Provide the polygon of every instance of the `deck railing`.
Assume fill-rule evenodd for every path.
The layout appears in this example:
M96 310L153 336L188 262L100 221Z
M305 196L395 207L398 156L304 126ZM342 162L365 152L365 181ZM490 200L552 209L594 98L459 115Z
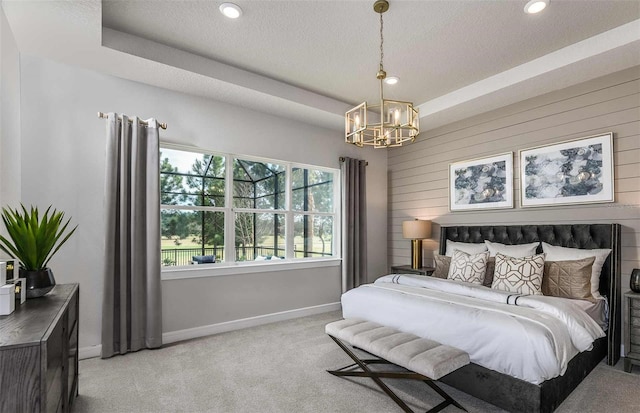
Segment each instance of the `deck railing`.
M216 257L215 261L220 262L224 261L224 247L218 247L193 248L171 249L161 249L161 261L163 266L184 266L192 264L194 256L207 256L212 255ZM235 261L253 261L257 257L270 257L272 256L285 257L285 252L284 248L278 248L277 250L273 247L261 246L251 247L253 246L237 247ZM307 256L315 257L332 256L331 252L322 253L320 252L307 252ZM303 250L294 249L294 253L296 257L304 257L305 251Z

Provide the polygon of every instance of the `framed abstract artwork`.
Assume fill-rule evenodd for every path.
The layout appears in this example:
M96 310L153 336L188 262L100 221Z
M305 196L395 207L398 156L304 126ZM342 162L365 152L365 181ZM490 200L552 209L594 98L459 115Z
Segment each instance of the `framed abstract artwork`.
M458 211L503 208L513 208L513 152L510 152L490 157L454 163L449 165L449 211Z
M520 151L520 168L521 206L528 207L605 202L614 202L613 136L611 132L603 134Z

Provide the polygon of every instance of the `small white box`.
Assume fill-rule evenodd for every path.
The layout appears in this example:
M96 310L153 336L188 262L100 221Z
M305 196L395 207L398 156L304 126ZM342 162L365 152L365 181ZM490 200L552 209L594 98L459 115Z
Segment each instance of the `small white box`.
M6 266L7 266L6 262L0 262L0 285L5 285L7 280L6 277Z
M16 278L8 281L9 284L13 284L15 292L16 306L22 304L26 301L26 278Z
M4 285L0 287L0 315L6 315L10 314L14 311L15 307L15 287L12 283L8 285Z

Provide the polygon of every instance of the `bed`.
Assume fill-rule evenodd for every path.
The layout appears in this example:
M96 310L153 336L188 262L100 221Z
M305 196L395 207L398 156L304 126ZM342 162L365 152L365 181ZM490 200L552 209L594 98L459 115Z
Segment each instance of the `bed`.
M616 224L580 224L572 225L456 226L440 228L440 253L444 255L447 241L470 243L481 243L485 240L508 245L524 244L541 241L556 246L585 249L608 248L611 252L604 263L600 277L599 291L609 302L609 319L605 331L596 326L593 330L588 343L576 344L565 349L560 347L559 340L547 345L544 334L550 334L551 330L542 332L542 338L528 348L524 339L520 344L518 334L514 334L522 323L536 324L545 314L537 315L535 311L517 308L508 314L497 303L493 313L485 312L470 335L474 343L465 343L472 357L472 363L442 378L441 381L474 396L510 411L552 412L568 396L596 365L606 357L608 365L616 364L620 356L620 247L620 226ZM382 277L374 286L365 286L343 296L343 312L346 317L362 317L425 337L446 342L448 337L429 337L445 329L447 334L466 333L455 329L436 328L448 314L439 317L433 313L450 311L453 317L464 307L474 305L466 301L454 302L448 295L451 281L408 276L397 277L391 276ZM484 367L482 356L484 341L483 334L488 338L485 352L500 356L500 351L521 351L520 357L526 361L527 356L542 361L545 345L558 354L565 354L565 361L562 367L542 362L539 372L528 368L509 370L510 365L506 363L507 369ZM394 306L393 295L401 294L411 298L399 304L391 311L380 310L385 300ZM500 342L500 329L510 331L512 343ZM476 287L477 294L491 296L500 294L485 287ZM409 285L425 283L436 292ZM540 306L555 297L539 298ZM428 324L431 328L420 329L421 323ZM555 334L563 335L562 328L558 327ZM541 355L535 352L538 347L542 348ZM533 301L535 297L522 299ZM422 299L422 304L414 303ZM583 314L575 315L590 318Z

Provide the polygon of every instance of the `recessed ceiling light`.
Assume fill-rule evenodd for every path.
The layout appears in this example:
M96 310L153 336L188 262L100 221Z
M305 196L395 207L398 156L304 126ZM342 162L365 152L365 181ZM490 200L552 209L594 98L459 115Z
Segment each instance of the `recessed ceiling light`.
M389 76L384 79L384 82L389 85L394 85L398 83L399 82L399 78L394 76Z
M219 8L220 12L227 17L232 19L236 19L242 15L242 9L237 5L233 3L222 3Z
M538 13L544 9L548 6L549 0L531 0L524 6L524 11L529 14L533 14Z

